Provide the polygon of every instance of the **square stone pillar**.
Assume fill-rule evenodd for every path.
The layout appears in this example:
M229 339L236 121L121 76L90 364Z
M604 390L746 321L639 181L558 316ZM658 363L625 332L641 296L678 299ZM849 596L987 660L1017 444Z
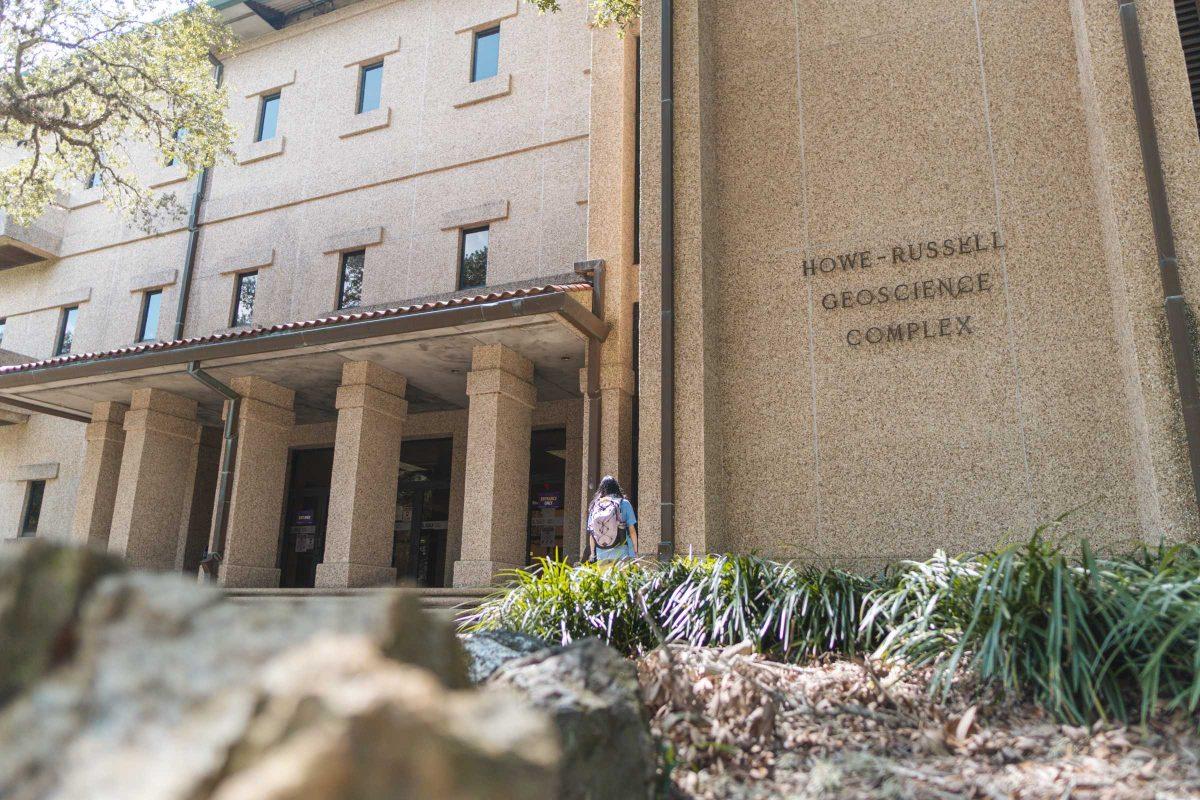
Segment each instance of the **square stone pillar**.
M464 505L462 559L454 565L453 580L454 586L487 586L499 571L523 566L526 560L531 424L537 392L532 384L533 364L502 344L475 347L467 385L469 401L466 483Z
M203 427L197 446L197 455L193 465L193 473L185 478L183 484L187 497L188 513L181 522L176 558L176 570L195 577L201 561L208 548L214 507L215 494L223 441L221 428Z
M72 529L72 539L78 543L107 550L118 488L125 437L123 422L128 405L112 402L95 403L85 435L86 444L82 472L77 493Z
M196 402L160 389L146 388L134 390L129 408L124 417L125 438L108 550L124 557L132 567L159 570L174 570L180 524L187 513L187 493L182 490L180 478L191 473L201 426L196 422Z
M328 521L323 562L316 567L316 585L320 587L358 587L395 584L396 572L392 565L394 528L402 433L407 410L405 378L374 363L362 361L345 363L336 402L338 413Z
M632 484L633 399L636 388L636 379L633 371L619 364L603 364L600 369L599 402L601 410L600 421L600 469L595 481L606 475L613 475L627 492ZM589 460L588 448L590 441L589 431L591 398L587 396L587 368L580 369L580 389L583 396L584 494L589 498L595 487L588 487L589 477L586 473Z
M233 380L230 385L241 397L237 425L238 437L223 555L219 575L221 584L233 587L277 587L279 582L278 553L291 432L294 425L294 391L254 376L243 376Z

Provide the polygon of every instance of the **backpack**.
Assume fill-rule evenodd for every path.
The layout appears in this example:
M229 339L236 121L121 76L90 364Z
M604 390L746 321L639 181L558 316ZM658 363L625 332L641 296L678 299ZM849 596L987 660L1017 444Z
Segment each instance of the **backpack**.
M598 499L593 505L589 512L587 523L587 531L594 541L597 547L608 549L624 543L625 534L625 527L621 525L619 513L621 505L621 497L606 496Z

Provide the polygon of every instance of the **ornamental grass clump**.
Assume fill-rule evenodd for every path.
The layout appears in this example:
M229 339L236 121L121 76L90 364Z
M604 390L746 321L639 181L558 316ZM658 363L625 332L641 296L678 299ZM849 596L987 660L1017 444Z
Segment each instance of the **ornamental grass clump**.
M1028 541L981 553L952 557L940 552L928 560L904 562L884 574L868 578L840 570L776 562L759 557L726 555L676 559L666 564L640 561L580 565L543 559L533 570L510 572L511 583L463 621L467 630L512 629L563 643L596 636L629 655L643 654L664 642L719 647L749 642L755 651L781 661L800 662L828 653L869 658L931 675L931 690L946 694L957 677L968 673L1014 697L1032 699L1060 720L1078 725L1096 721L1133 722L1176 711L1196 716L1200 706L1200 545L1147 547L1127 556L1099 556L1085 545L1069 552L1049 538L1058 524L1040 527Z
M874 585L869 580L841 570L825 570L776 562L754 556L719 555L696 558L678 558L664 565L646 561L594 563L572 567L560 561L540 560L534 570L509 573L510 584L463 621L467 630L512 629L563 643L590 636L600 638L628 655L641 654L663 642L721 646L751 641L758 651L785 660L797 660L828 652L852 654L874 646L875 628L861 625L862 602Z
M700 646L711 645L723 646L751 641L757 651L790 662L827 653L853 654L871 649L876 629L861 624L862 602L875 585L869 579L838 569L827 569L777 562L759 557L726 555L675 560L652 573L645 597L648 610L668 641Z
M987 682L997 683L1013 696L1029 696L1058 718L1078 725L1101 719L1115 721L1144 720L1157 711L1181 709L1194 714L1200 701L1200 548L1184 545L1146 549L1133 556L1100 558L1084 544L1076 557L1046 539L1047 525L1026 542L967 557L952 558L940 553L926 562L905 562L868 600L862 624L887 631L874 654L877 658L918 668L933 666L932 689L945 691L961 669L968 669Z
M510 583L485 601L476 612L461 620L465 631L506 629L527 633L549 641L569 642L588 637L599 638L626 654L639 653L656 645L657 640L646 615L642 597L652 566L644 562L623 562L618 565L586 564L573 567L566 562L540 558L532 570L512 570L504 575Z

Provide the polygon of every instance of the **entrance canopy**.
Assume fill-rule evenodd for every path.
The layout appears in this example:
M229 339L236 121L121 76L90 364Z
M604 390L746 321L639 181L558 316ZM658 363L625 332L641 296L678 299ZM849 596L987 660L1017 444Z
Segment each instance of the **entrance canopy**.
M580 396L578 373L584 365L585 341L605 339L608 327L584 306L590 296L590 284L576 283L533 287L413 305L334 315L319 319L134 346L105 352L80 354L0 367L0 404L65 416L87 418L97 401L129 402L134 389L158 388L198 401L200 421L218 425L223 398L187 374L188 363L196 362L224 384L242 375L254 375L296 391L296 421L301 424L335 419L334 403L343 365L348 360L372 361L407 377L409 413L466 408L466 381L475 345L504 344L535 364L534 382L540 401Z

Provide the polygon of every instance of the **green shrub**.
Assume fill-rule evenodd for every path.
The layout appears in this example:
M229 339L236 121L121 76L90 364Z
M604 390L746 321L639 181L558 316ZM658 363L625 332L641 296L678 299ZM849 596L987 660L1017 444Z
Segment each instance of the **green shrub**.
M1031 697L1059 719L1080 724L1100 719L1131 721L1174 709L1194 714L1200 706L1200 547L1187 545L1146 549L1126 557L1098 557L1084 544L1074 556L1046 537L1055 526L1043 526L1026 542L971 555L906 562L872 579L841 570L780 563L759 557L726 555L676 559L666 564L642 561L580 565L543 560L533 570L510 572L511 583L463 620L466 630L513 629L563 643L589 636L600 638L628 655L641 654L665 641L718 647L750 640L758 651L780 660L801 661L826 653L865 654L914 669L932 667L931 689L944 691L964 668L1018 696Z
M1030 696L1058 718L1078 724L1104 719L1127 721L1146 718L1160 706L1194 712L1200 699L1200 550L1191 546L1160 547L1127 557L1099 558L1084 544L1076 558L1045 538L1047 525L1026 542L967 557L949 558L942 552L926 562L906 562L868 598L864 624L887 631L874 656L918 668L933 665L933 689L946 689L959 669L966 668L1018 696Z
M760 652L793 661L826 652L855 653L873 646L874 629L860 625L864 597L875 586L869 580L841 570L826 570L780 563L754 556L721 555L698 558L678 558L664 565L646 561L594 563L572 567L562 562L541 559L534 570L509 572L510 584L463 621L467 630L507 628L565 643L582 637L597 636L627 654L642 653L664 641L700 645L728 645L750 640Z

